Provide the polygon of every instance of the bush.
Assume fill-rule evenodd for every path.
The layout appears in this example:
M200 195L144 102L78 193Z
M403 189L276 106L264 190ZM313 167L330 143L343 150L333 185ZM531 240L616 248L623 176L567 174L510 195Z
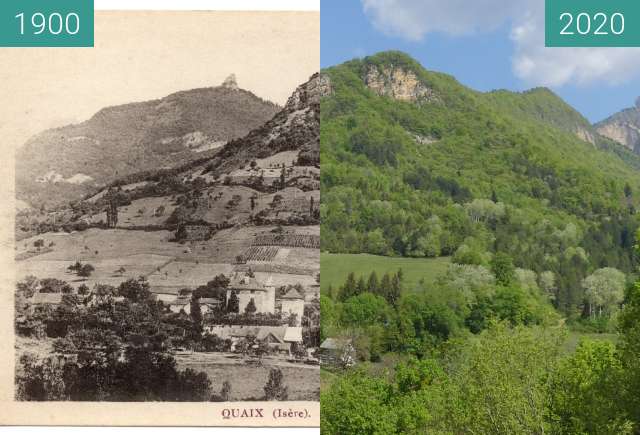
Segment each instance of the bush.
M278 368L272 368L269 374L269 378L264 388L265 396L265 400L271 401L275 400L280 401L286 401L288 398L288 388L284 385L282 369Z

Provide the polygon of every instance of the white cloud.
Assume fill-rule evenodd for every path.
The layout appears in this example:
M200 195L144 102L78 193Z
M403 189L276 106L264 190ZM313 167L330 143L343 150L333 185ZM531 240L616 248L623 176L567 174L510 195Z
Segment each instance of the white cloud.
M455 36L470 35L492 31L507 22L511 27L511 39L514 45L512 64L514 74L529 85L560 86L570 83L584 85L596 82L611 84L622 83L640 74L640 48L545 48L544 43L544 0L451 0L444 2L440 0L361 0L365 12L375 27L381 31L413 41L423 40L429 33L439 32Z
M421 40L429 32L441 32L453 35L465 35L484 30L488 31L493 30L507 19L513 11L516 1L509 0L362 0L364 10L376 28L386 33L400 36L410 40Z

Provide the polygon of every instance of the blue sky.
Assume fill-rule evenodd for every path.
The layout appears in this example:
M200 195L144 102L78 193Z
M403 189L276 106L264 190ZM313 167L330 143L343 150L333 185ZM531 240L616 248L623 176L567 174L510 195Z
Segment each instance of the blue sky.
M539 0L321 0L321 64L323 68L357 57L361 57L384 50L397 49L408 53L428 69L451 74L464 84L474 89L484 91L501 88L512 90L523 90L536 86L548 86L591 121L598 121L624 108L633 106L635 98L640 94L640 54L634 49L565 49L545 48L536 16ZM506 9L517 3L521 3L498 19L482 12L499 9L503 1ZM466 17L459 18L465 2L481 3L478 11L469 11ZM527 7L531 10L525 14L522 10Z

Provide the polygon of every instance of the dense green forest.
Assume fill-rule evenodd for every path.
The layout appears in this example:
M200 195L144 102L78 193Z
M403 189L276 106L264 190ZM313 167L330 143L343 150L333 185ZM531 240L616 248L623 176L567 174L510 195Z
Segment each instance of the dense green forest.
M445 271L408 284L403 270L359 274L355 268L340 285L325 286L321 297L322 339L331 338L338 346L333 364L322 367L322 432L328 434L428 433L433 434L640 434L638 362L640 358L640 286L637 281L637 208L640 197L640 159L620 146L597 135L583 117L546 88L519 93L504 91L481 93L466 88L448 75L427 71L404 53L386 52L326 69L331 86L321 105L322 251L334 253L366 253L391 257L451 257Z
M503 258L486 271L482 266L454 265L447 274L421 292L408 292L403 289L402 271L378 277L374 272L368 277L349 276L344 285L321 296L322 336L349 340L356 366L347 357L346 346L341 349L338 364L322 368L321 419L322 433L331 434L558 434L638 434L640 424L640 283L622 290L619 301L602 316L616 318L619 335L581 339L575 348L567 346L569 330L539 292L523 286ZM623 310L617 310L623 297L625 302Z
M322 213L322 251L345 253L367 253L392 256L429 257L452 255L457 263L487 266L494 252L508 253L517 267L539 273L550 272L554 275L554 303L564 315L575 315L583 301L581 281L596 269L612 266L626 273L633 272L632 235L639 225L635 211L640 195L640 178L635 168L640 158L600 138L601 147L584 141L568 131L583 125L580 116L549 90L539 89L520 94L502 91L483 94L466 88L448 75L427 71L409 57L399 52L387 52L327 69L333 92L321 102ZM376 95L362 81L369 67L386 65L411 71L438 96L438 102L406 102Z

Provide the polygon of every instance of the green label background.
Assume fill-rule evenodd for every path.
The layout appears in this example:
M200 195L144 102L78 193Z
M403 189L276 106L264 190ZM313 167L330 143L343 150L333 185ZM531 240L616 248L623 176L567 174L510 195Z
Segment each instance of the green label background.
M545 0L545 46L550 47L629 47L640 46L640 0ZM576 32L576 18L579 13L587 13L591 18L591 32L585 36ZM620 13L624 15L625 21L625 28L623 34L617 35L611 33L610 18L613 13ZM609 19L601 31L607 31L609 35L594 35L593 33L602 20L594 21L593 16L600 12L605 13ZM574 35L561 35L560 33L567 23L566 18L560 21L559 16L564 12L572 13L574 20L570 30L574 31Z
M7 47L94 47L94 0L0 0L0 46ZM70 13L76 13L80 19L80 31L75 35L70 35L63 32L58 35L53 35L46 30L40 35L33 35L34 29L31 25L31 18L33 14L40 12L47 17L53 13L60 13L64 17ZM24 35L20 35L20 20L15 16L24 12Z

